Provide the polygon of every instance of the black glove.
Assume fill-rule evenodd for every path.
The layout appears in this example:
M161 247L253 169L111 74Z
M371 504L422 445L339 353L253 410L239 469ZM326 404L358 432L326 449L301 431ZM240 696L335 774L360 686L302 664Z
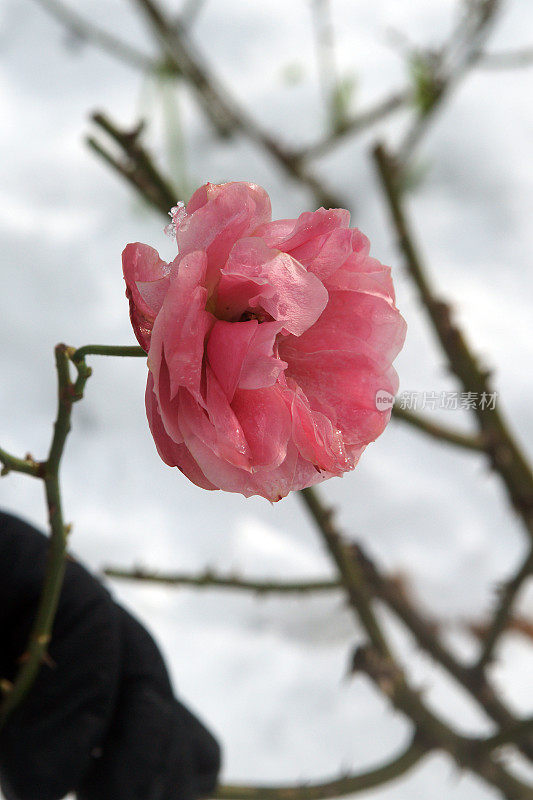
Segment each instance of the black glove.
M202 724L174 698L167 671L158 649L148 632L115 602L99 582L77 563L69 559L47 658L24 702L12 712L0 735L0 785L7 800L58 800L69 792L76 792L79 800L191 800L215 789L220 764L220 746ZM48 539L21 520L0 512L0 677L13 681L26 645L42 587Z

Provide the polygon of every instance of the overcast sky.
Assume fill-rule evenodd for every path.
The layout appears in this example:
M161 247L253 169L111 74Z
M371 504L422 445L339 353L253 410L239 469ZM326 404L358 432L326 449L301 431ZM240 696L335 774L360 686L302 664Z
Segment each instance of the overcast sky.
M148 210L84 146L91 111L103 109L122 125L132 124L140 113L151 116L151 140L163 165L169 164L164 144L162 94L154 83L87 44L76 43L33 0L4 0L0 8L0 95L2 99L0 217L3 262L0 386L1 444L12 453L45 456L56 404L53 347L57 342L132 344L119 256L126 242L143 241L174 257L161 218ZM168 658L178 691L209 722L225 745L224 779L235 781L311 780L372 766L402 745L410 729L362 679L344 680L350 650L360 637L338 597L282 600L115 584L111 589L150 625ZM476 71L459 89L424 141L419 157L427 177L409 203L419 238L438 288L451 300L477 351L494 370L500 403L529 454L533 456L532 289L533 111L532 70ZM202 491L159 461L144 416L145 365L141 360L96 360L84 401L76 407L62 474L66 520L73 522L72 549L95 571L106 563L199 571L208 566L245 575L289 577L329 575L331 568L296 496L272 506L265 500ZM361 540L385 567L408 574L419 601L439 617L450 621L456 645L468 653L473 644L453 624L491 608L496 582L506 577L525 551L524 537L484 459L429 441L393 423L378 442L368 448L355 472L322 486L347 533ZM220 76L266 127L290 143L312 142L325 129L308 2L208 0L196 21L194 38ZM355 223L371 238L373 255L393 267L399 307L409 326L406 345L397 362L401 391L441 391L455 389L402 270L368 155L377 132L395 142L407 118L400 116L364 137L341 145L316 166L325 180L347 199ZM332 0L340 73L356 79L355 108L405 85L406 69L390 31L402 32L413 44L439 44L452 24L455 3L447 0ZM245 178L264 185L272 197L274 217L294 216L312 208L310 197L246 142L216 140L185 90L165 95L182 124L189 185ZM397 784L370 793L374 800L487 799L495 796L470 775L460 775L445 757L433 756ZM410 646L400 629L389 620L391 635L434 706L463 732L491 730L471 705ZM530 681L533 659L520 639L510 637L495 672L505 694L526 714L533 711ZM153 44L126 0L79 0L71 5L151 53ZM13 474L0 482L0 505L44 526L45 514L41 485ZM493 51L532 43L533 36L530 0L510 0L490 45ZM469 420L459 411L441 411L439 419L467 430ZM533 614L533 592L523 594L522 609Z

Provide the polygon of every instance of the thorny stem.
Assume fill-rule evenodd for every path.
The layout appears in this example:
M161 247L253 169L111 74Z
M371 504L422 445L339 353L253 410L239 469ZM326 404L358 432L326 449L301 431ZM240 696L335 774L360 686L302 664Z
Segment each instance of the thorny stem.
M138 356L141 348L90 345L77 349L59 343L55 349L58 405L52 440L46 461L38 462L28 455L25 459L18 459L0 448L0 461L3 465L2 476L12 472L18 472L42 479L44 484L50 531L49 546L42 590L35 619L21 665L13 683L1 680L2 698L0 705L0 729L4 725L9 715L20 703L31 689L47 651L52 632L53 623L59 600L64 573L67 542L70 526L64 523L61 499L59 475L61 461L71 425L72 405L82 398L85 385L91 374L91 369L86 365L84 357L89 354ZM72 361L77 373L76 381L72 383L69 365Z
M500 639L501 635L506 628L517 596L524 583L533 574L533 548L531 548L520 569L502 588L500 595L500 601L495 611L491 624L485 637L482 650L474 669L476 671L482 672L493 658L494 651Z
M464 335L453 318L451 308L436 295L414 240L403 204L398 182L397 162L389 155L383 145L376 145L373 154L398 240L398 245L404 257L406 268L418 289L421 301L428 314L437 337L447 357L450 368L460 381L465 391L491 395L490 376L486 369L481 366ZM489 455L494 469L500 476L505 485L512 504L521 517L530 536L533 541L533 474L526 459L512 435L505 420L497 407L488 407L474 409L483 438L485 451Z
M188 586L198 588L213 588L233 590L245 590L259 595L272 594L292 594L325 593L339 590L343 585L338 581L332 580L301 580L285 581L254 579L246 579L232 575L225 576L216 574L209 570L197 575L182 573L165 573L149 571L141 568L125 569L114 567L104 567L102 571L108 577L152 583L164 584L174 586Z
M498 787L506 797L516 800L532 800L533 790L512 776L488 753L483 752L478 743L458 734L427 708L418 692L411 687L392 653L372 608L372 590L358 561L353 557L349 543L345 541L334 524L331 510L324 506L315 489L307 488L298 493L314 521L337 567L350 605L355 612L370 643L357 648L353 656L352 671L364 672L385 696L412 721L417 739L429 748L443 749L451 755L459 766L469 769L481 776L485 781Z
M310 783L299 785L264 786L222 785L213 796L219 800L326 800L326 798L337 797L359 793L377 786L381 786L403 775L415 766L428 753L428 748L424 746L414 737L403 751L396 757L382 766L359 774L349 774L338 779L316 784Z
M58 407L53 436L47 460L38 466L38 475L44 482L50 529L51 533L43 586L34 623L30 634L24 659L13 684L3 685L3 698L0 708L0 728L4 724L9 714L23 699L31 688L39 670L50 640L53 622L59 599L64 574L67 539L70 527L64 524L61 503L59 480L59 466L70 427L72 404L83 395L83 386L90 373L82 363L79 368L81 379L79 385L79 396L74 396L74 387L70 379L68 347L60 343L55 349L58 392ZM28 472L23 466L16 471ZM15 469L12 462L8 468Z

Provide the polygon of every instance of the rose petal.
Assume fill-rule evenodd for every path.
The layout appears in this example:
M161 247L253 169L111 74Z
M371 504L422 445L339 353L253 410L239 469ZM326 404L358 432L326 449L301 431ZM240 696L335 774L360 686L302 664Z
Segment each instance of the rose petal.
M285 332L299 335L316 322L326 305L328 299L327 290L316 276L308 272L289 255L270 249L259 239L251 237L240 240L233 248L221 276L218 291L217 310L221 316L237 318L249 309L266 312L273 319L281 323Z
M246 389L252 389L270 386L275 383L281 371L287 367L286 363L273 355L274 342L282 326L278 323L264 323L260 325L257 320L252 320L234 323L217 320L211 331L207 345L207 353L210 364L229 401L232 401L237 386Z
M262 238L269 247L279 249L285 252L289 252L314 238L330 233L337 228L347 228L350 220L350 213L343 209L327 209L321 208L314 212L305 212L300 215L297 220L283 220L268 222L255 229L254 235Z
M287 445L291 432L291 417L281 391L276 387L249 390L237 389L232 404L232 408L242 428L250 449L252 462L254 467L261 466L277 467L285 460L287 452Z
M291 392L292 438L303 458L311 463L317 470L339 475L354 466L354 460L350 458L345 449L341 431L334 428L330 420L323 414L310 408L308 401L300 388L296 386L296 391Z
M330 419L333 425L341 430L346 445L365 446L380 435L390 418L390 410L378 410L376 406L376 394L380 391L388 392L392 397L397 393L398 382L395 370L391 367L384 370L375 362L366 356L346 352L338 353L328 350L305 355L290 359L286 374L301 387L313 409L321 412Z
M157 304L153 305L150 297L144 297L137 285L138 282L148 282L157 281L165 277L169 271L169 267L160 257L155 249L140 243L131 243L126 246L122 254L123 273L126 283L126 295L129 301L130 317L136 337L141 347L148 351L150 344L150 337L154 321L159 308Z
M159 455L166 464L172 467L176 466L194 483L199 487L210 490L214 490L218 488L207 479L185 445L176 443L166 432L161 420L156 397L153 391L153 378L149 372L146 390L146 408L149 425Z
M335 354L334 360L341 359L344 353L356 353L369 357L384 370L391 364L403 345L406 331L406 324L398 311L389 300L382 297L361 292L330 291L328 305L315 325L298 337L289 336L280 345L281 357L290 362L295 358L327 350Z
M148 356L148 364L154 376L156 394L158 394L160 364L164 358L169 370L170 380L170 398L175 397L181 385L188 388L195 396L199 397L205 339L214 321L212 315L205 310L207 292L201 283L205 275L206 263L205 253L195 252L182 256L178 256L172 264L168 290L153 327L150 348Z
M176 237L179 251L184 253L200 250L206 251L208 268L206 282L210 290L218 281L218 271L223 265L234 243L239 239L250 234L256 227L270 219L271 213L270 201L266 192L255 184L240 182L232 182L220 185L208 184L195 192L187 207L187 212L178 225Z

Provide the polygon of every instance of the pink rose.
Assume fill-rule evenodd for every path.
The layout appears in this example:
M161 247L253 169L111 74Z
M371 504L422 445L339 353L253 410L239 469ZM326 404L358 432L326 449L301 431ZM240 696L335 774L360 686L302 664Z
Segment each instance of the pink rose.
M293 490L300 489L353 469L365 447L382 433L390 417L390 406L375 404L378 391L395 394L399 383L391 363L403 345L406 325L395 306L390 269L369 256L369 241L359 230L349 228L349 212L340 209L309 211L294 219L272 221L268 194L254 183L235 182L218 185L207 184L196 191L185 209L172 209L173 223L179 254L170 265L163 262L154 248L138 243L127 245L122 256L132 324L139 343L148 352L147 416L159 455L169 466L176 466L198 486L279 500Z

